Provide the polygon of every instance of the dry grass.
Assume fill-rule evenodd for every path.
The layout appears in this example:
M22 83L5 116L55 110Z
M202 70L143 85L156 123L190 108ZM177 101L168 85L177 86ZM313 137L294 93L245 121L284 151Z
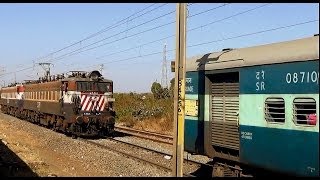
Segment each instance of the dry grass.
M142 121L138 121L133 127L139 129L147 131L151 131L156 132L167 134L172 134L173 127L173 123L170 119L164 118L157 119L155 118L149 118L151 119L146 119Z
M155 99L151 93L138 94L134 93L115 93L114 96L116 100L114 104L114 108L117 114L116 121L121 123L129 127L133 127L139 129L158 132L171 134L173 127L173 99ZM141 113L135 116L139 112Z

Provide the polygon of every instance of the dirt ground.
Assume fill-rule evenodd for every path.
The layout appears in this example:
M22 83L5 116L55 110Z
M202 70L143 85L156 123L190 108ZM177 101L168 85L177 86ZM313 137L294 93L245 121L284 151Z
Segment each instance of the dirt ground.
M84 163L78 161L66 154L60 153L51 149L42 141L32 133L29 132L24 129L20 129L13 125L12 122L4 120L3 115L1 115L0 120L0 138L3 144L9 148L12 151L33 170L36 175L41 177L52 176L88 176L87 170L84 169L82 165ZM24 176L21 172L18 176ZM32 124L30 122L31 126L37 126ZM0 155L4 156L2 151ZM71 167L70 169L65 167ZM24 174L27 176L30 174Z
M49 176L68 177L108 177L154 176L159 176L166 175L166 173L154 167L143 164L110 151L85 143L81 140L73 139L62 134L29 122L15 118L11 116L0 113L0 172L0 176L27 177L34 176L45 177ZM7 169L1 167L1 162L18 162L19 166L18 170L11 174L6 173Z

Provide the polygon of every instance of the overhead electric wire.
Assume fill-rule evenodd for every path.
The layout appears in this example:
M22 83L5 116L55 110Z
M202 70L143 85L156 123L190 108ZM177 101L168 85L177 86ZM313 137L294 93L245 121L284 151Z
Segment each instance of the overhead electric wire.
M153 11L160 8L161 7L169 3L166 3L150 10L136 17L130 19L130 17L131 17L137 14L142 12L147 9L156 4L157 3L152 3L154 4L150 5L139 11L134 13L131 15L106 28L103 29L81 40L71 44L54 52L50 53L46 56L37 59L42 59L52 55L56 53L60 52L68 48L78 44L79 43L89 39L98 35L102 33L112 29L126 23L118 24L124 21L128 21L129 18L131 21L135 19ZM22 69L12 72L11 72L4 74L0 74L3 75L10 74L12 73L19 72L33 68L33 67L34 66Z
M159 6L140 15L131 19L129 19L137 14L138 14L151 7L152 6L153 6L157 3L153 3L153 4L148 6L141 10L136 12L125 18L105 28L82 39L67 46L51 53L50 53L46 56L40 58L38 59L42 59L54 54L62 51L68 48L76 45L84 41L92 38L98 35L121 25L125 23L130 20L131 21L146 14L159 8L169 3L167 3L163 5ZM122 23L121 22L125 21L126 22ZM119 24L120 22L122 24Z
M194 47L203 45L217 42L222 41L238 38L248 36L277 30L287 28L305 24L315 22L320 20L310 20L312 21L308 21L279 27L250 33L245 34L231 37L227 38L220 39L206 42L196 44L188 46L189 47ZM210 23L200 26L192 29L188 31L190 31L212 24L216 22L222 21L223 19L227 19L253 10L261 7L265 6L267 5L263 5L258 7L239 13L235 14L219 20L218 21L214 21ZM145 55L141 55L129 58L122 59L120 60L112 61L104 63L105 64L107 64L117 62L126 61L132 59L154 55L163 53L162 51L160 52L155 52ZM1 75L9 74L17 72L20 72L29 69L33 68L31 66L30 68L26 68L22 69L12 72L9 72ZM167 50L167 52L173 51L176 49L171 49L173 50ZM169 36L165 38L161 38L161 39L165 39L171 37ZM156 40L154 41L158 41L160 40ZM144 45L147 43L143 44Z
M109 37L107 38L105 38L99 41L87 46L83 47L79 49L78 50L80 50L81 49L92 45L98 43L107 39L109 39ZM127 29L124 31L112 36L112 37L120 34L124 32L126 32L137 27L136 25L136 27L133 27L129 29ZM169 12L169 13L162 16L154 19L153 20L149 20L152 21L159 18L163 17L170 14L174 13L176 11L171 11L173 12ZM147 13L148 13L154 10L155 9L153 9L149 11L130 20L131 22L133 19L137 19L136 18L146 14ZM217 8L216 6L215 8L213 8L205 11L207 12ZM190 6L196 3L191 3L187 5ZM145 22L145 23L138 25L139 26L143 25L144 24L148 23L149 22ZM203 11L202 13L196 14L198 15L204 13ZM74 51L78 51L76 50L71 52L71 53L76 52ZM162 6L157 7L156 9L160 7ZM163 5L169 4L167 3ZM76 44L80 42L80 41L76 43ZM90 50L92 49L87 49Z
M278 28L273 28L265 30L258 31L254 32L241 35L231 37L227 38L223 38L219 40L215 40L201 43L188 46L189 47L194 47L206 44L209 44L217 42L222 41L233 39L239 38L242 37L254 35L267 32L274 31L281 29L288 28L292 27L306 24L318 21L320 20L318 19L314 20L308 21L298 23L285 26L277 27Z
M157 29L174 23L176 22L175 20L168 23L160 25L144 31L139 32L135 34L118 39L117 39L113 41L102 44L88 49L82 50L84 51L79 51L80 50L86 47L88 47L98 43L115 36L127 31L123 31L119 33L108 37L98 41L90 44L86 46L73 51L69 53L64 54L56 58L52 59L52 61L55 60L59 60L65 56L68 56L81 53L86 51L98 48L106 45L109 44L125 39L136 36L143 33ZM194 17L199 15L213 10L219 8L223 7L230 4L227 3L207 10L201 12L191 16L188 18ZM165 16L171 14L175 12L175 10L168 13L157 17L153 19L138 25L129 29L129 30L140 26L147 23L155 20ZM77 52L78 50L79 52Z
M232 4L233 3L223 3L225 4L212 8L208 9L204 11L202 11L198 13L192 15L187 18L189 18L200 15L201 14L207 13L208 12L219 8L224 6Z
M318 21L320 20L318 19L314 20L312 20L298 23L284 26L268 29L254 32L240 35L234 36L231 37L214 40L209 41L191 45L187 46L188 48L200 46L202 45L214 43L238 38L248 36L259 34L267 32L274 31L278 30L292 27L306 24ZM160 52L153 52L145 55L141 55L133 57L121 59L120 60L110 61L102 64L110 64L112 63L126 61L143 57L152 56L150 55L160 54L164 52L162 51L158 51ZM172 50L167 50L166 52L174 51L177 49L170 49ZM89 67L91 67L90 65Z
M95 47L83 50L84 51L76 52L86 47L88 47L98 43L102 41L110 38L132 29L138 27L142 25L153 21L162 17L166 16L175 12L175 10L168 13L157 17L153 19L138 25L114 35L103 39L93 43L86 46L73 51L69 53L64 54L60 56L49 61L47 62L51 62L55 60L59 60L64 58L64 56L69 56L83 52L103 46L107 44L111 44L111 43L119 41L130 37L134 37L135 36L152 30L157 29L164 26L175 23L175 21L170 22L144 31L122 38L106 43L103 44ZM196 14L189 17L189 18L205 13L213 10L230 4L226 3L225 4L212 8L209 9ZM30 68L25 68L17 71L15 72L20 72L25 70L33 68L34 67L28 67ZM13 72L9 73L6 74L8 74L15 73ZM188 5L191 6L192 4ZM80 40L78 43L81 42ZM75 44L77 44L76 42Z
M251 9L237 13L233 15L217 20L211 22L203 25L198 26L186 31L189 32L194 31L194 30L202 28L212 24L226 20L236 16L241 15L266 6L271 4L273 3L266 3L268 4L261 5ZM159 39L146 43L124 50L120 50L122 51L115 52L105 55L97 57L96 59L100 59L104 57L110 56L116 54L128 51L133 49L140 48L143 46L157 42L173 37L175 37L175 34Z

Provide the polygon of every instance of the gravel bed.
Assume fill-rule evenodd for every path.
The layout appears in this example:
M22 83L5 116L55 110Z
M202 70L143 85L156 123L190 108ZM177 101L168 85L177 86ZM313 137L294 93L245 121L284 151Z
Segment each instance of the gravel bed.
M151 140L142 139L137 137L131 136L124 136L122 137L115 137L114 139L126 142L150 149L168 154L172 154L172 145L170 145L162 143L154 142ZM162 156L142 150L134 149L134 150L133 154L146 159L151 158L152 160L168 167L171 167L171 160L167 159L167 157ZM205 164L209 162L210 160L208 157L199 155L192 155L189 153L185 152L184 154L184 158ZM191 163L185 163L184 166L184 173L188 174L196 171L200 168ZM122 146L109 140L105 139L101 139L97 140L94 140L94 141L104 145L111 145L112 142L114 146L118 146L119 149L127 148L129 147ZM132 149L128 149L127 151L132 151ZM168 157L171 159L172 157L173 156Z
M132 136L125 136L123 137L115 137L115 139L123 141L134 144L152 149L158 151L169 154L172 154L173 148L173 146L168 144L161 143L155 142L151 140L148 140ZM190 160L196 161L204 164L209 162L210 160L207 156L197 155L193 155L189 153L185 152L184 153L184 158L188 158Z
M172 165L172 159L166 158L163 154L155 152L149 151L149 150L138 147L132 146L132 145L119 142L110 140L109 139L107 140L89 140L98 143L105 146L106 146L110 148L113 148L122 152L124 152L145 160L150 160L155 163L161 165L170 169ZM185 162L184 167L184 173L188 173L196 171L199 167L198 165L192 164L186 164Z
M78 139L74 139L67 137L63 134L55 132L46 128L0 113L0 130L1 128L0 137L13 146L24 146L34 153L34 156L39 156L41 163L39 164L46 164L46 167L50 170L56 168L55 174L58 176L127 176L125 177L134 176L150 176L154 177L161 176L171 176L171 173L160 170L147 164L140 163L131 159L118 154L86 143ZM34 163L30 160L25 160L30 167ZM48 176L44 173L42 174L37 172L38 175L43 176ZM26 154L23 159L28 159ZM22 141L23 138L28 138L24 141ZM4 126L10 127L5 129Z

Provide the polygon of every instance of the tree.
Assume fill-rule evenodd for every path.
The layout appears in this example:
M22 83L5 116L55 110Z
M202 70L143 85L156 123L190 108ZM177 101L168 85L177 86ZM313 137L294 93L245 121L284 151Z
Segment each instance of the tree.
M162 95L163 90L160 83L156 82L154 82L151 87L151 91L153 94L155 98L160 99L161 97L161 93Z

